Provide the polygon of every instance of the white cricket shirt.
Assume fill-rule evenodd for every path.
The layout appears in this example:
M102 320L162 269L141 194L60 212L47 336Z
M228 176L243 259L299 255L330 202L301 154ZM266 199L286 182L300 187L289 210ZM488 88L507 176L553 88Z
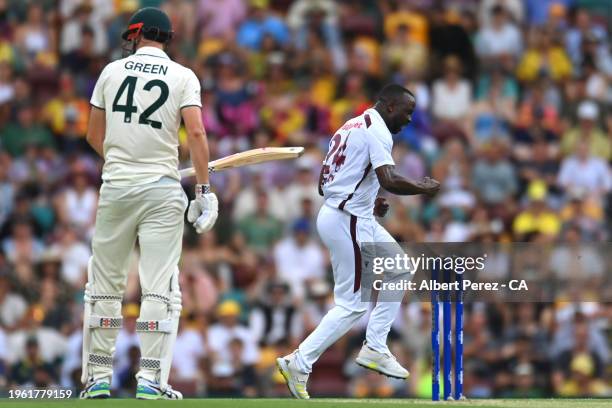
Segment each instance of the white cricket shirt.
M393 143L392 135L378 112L374 108L369 108L361 115L346 122L331 139L328 152L323 163L323 188L325 203L330 206L340 209L358 217L373 218L373 209L380 185L374 170L382 165L395 165L391 154Z
M131 56L109 63L102 72L97 82L90 101L93 106L106 110L106 129L103 147L105 162L102 175L103 181L122 186L140 185L154 182L165 176L179 180L178 163L178 132L181 121L181 109L188 106L201 106L201 88L200 83L193 71L171 60L163 50L153 47L142 47Z

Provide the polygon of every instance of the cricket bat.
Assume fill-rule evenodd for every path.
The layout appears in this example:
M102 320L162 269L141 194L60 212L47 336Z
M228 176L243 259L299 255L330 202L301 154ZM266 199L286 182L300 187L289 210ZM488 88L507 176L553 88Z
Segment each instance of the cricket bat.
M238 153L209 162L209 172L215 172L231 168L235 168L260 163L278 160L294 159L300 157L304 151L304 147L265 147L263 148L253 149ZM181 178L193 176L196 174L194 167L180 170L180 174Z

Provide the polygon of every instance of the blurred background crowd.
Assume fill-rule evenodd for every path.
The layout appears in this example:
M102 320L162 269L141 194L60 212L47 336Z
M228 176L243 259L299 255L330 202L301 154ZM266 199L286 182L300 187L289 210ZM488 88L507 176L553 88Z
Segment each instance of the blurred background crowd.
M200 236L187 224L180 270L184 304L171 381L190 396L275 396L288 394L273 365L275 357L290 352L315 326L333 302L330 260L317 235L314 221L321 202L316 186L320 163L333 131L371 105L379 89L389 81L405 85L417 95L414 123L395 136L394 156L400 172L415 179L429 174L443 183L437 198L388 196L392 211L381 221L399 242L610 242L612 130L612 3L607 0L106 0L0 0L0 389L27 385L79 387L82 298L103 161L85 143L90 94L104 64L121 57L120 35L132 13L142 6L161 6L171 17L176 35L167 50L172 59L193 69L202 81L203 117L213 158L255 147L274 145L304 145L308 151L301 159L213 174L212 182L221 202L219 219L213 232ZM465 391L469 397L610 396L612 387L612 304L592 293L589 303L562 299L547 303L468 304L465 321ZM318 361L309 384L311 396L430 396L430 305L407 298L391 334L392 350L412 374L404 383L364 371L352 362L363 338L366 318ZM133 395L139 355L135 324L139 311L138 254L135 250L124 305L124 326L118 337L113 385L119 395ZM572 265L610 275L610 264L586 261ZM567 261L542 266L570 273ZM181 165L190 165L182 132ZM193 195L192 179L184 182L187 193Z

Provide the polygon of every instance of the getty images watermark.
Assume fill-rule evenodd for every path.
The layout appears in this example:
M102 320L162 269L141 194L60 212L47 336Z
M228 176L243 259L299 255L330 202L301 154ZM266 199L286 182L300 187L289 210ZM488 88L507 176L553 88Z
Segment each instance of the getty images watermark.
M571 300L576 301L612 301L612 275L607 267L612 264L612 244L602 243L583 245L515 243L426 243L363 243L360 247L362 260L360 282L362 301L400 301L406 296L413 300L427 301L432 291L451 292L461 291L464 301L495 302L550 302Z
M384 275L388 273L403 275L414 275L417 271L433 273L435 271L449 271L461 275L467 272L485 271L487 255L486 253L479 256L444 256L427 256L423 254L417 257L404 254L396 254L391 257L377 256L372 259L372 273L376 275ZM528 283L524 280L511 280L506 284L495 282L475 282L469 279L464 279L449 281L443 281L439 279L427 279L417 282L410 279L401 279L386 281L382 278L372 281L372 288L377 291L386 290L420 291L493 290L508 287L512 290L528 290Z

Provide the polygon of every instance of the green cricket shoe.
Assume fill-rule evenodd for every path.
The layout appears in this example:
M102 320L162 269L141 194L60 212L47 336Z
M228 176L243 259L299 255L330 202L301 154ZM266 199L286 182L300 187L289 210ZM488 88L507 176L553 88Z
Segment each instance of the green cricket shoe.
M136 398L146 400L179 400L184 399L182 395L179 391L173 390L171 386L168 385L163 391L160 384L141 378L139 378L136 393Z
M110 384L108 380L105 379L101 380L91 380L86 384L84 389L80 392L80 399L101 399L110 398Z

